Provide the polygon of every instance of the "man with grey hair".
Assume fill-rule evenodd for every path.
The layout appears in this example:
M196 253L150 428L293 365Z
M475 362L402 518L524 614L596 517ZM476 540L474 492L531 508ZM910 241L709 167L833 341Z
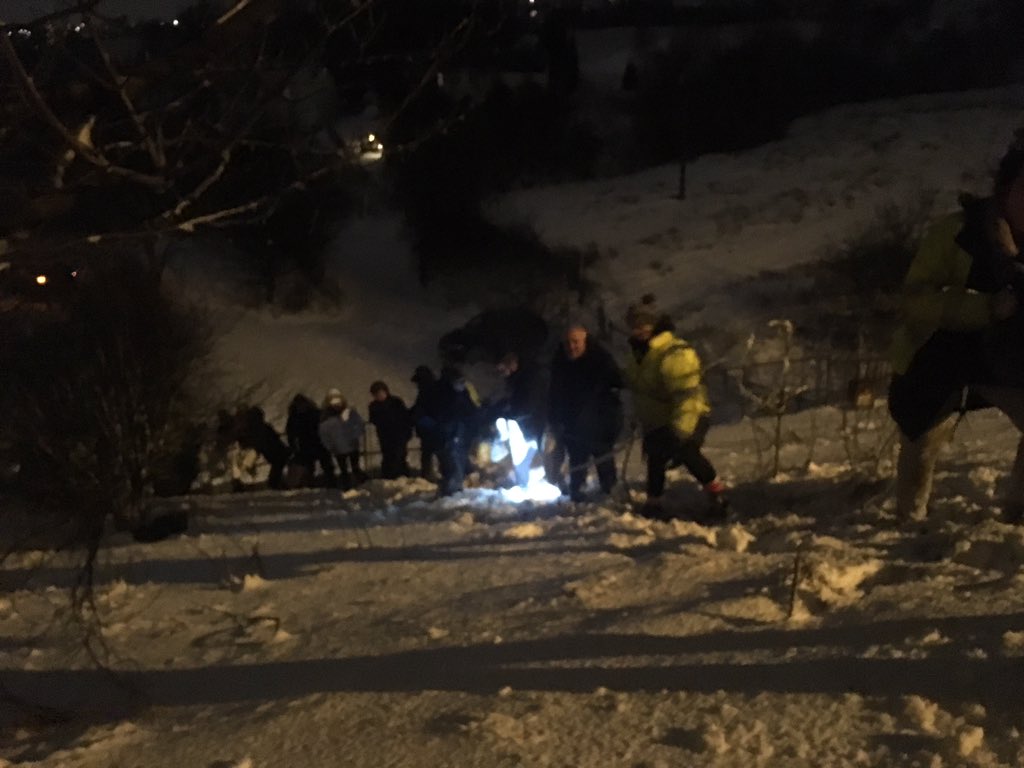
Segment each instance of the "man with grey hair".
M622 429L623 417L619 393L624 385L620 370L607 350L589 338L586 327L581 324L573 324L567 330L564 341L555 354L552 362L548 409L548 419L555 446L555 461L549 463L549 469L561 464L560 456L567 453L570 465L569 493L573 501L584 500L583 487L587 479L589 462L593 459L601 489L606 495L611 492L617 480L614 451L616 441ZM558 478L549 477L554 484Z

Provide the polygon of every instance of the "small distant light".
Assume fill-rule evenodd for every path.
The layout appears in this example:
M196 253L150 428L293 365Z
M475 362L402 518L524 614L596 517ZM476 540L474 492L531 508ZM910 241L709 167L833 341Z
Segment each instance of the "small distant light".
M17 31L17 34L21 37L27 38L31 37L32 33L30 29L22 28Z
M373 143L376 141L376 137L374 133L370 133L367 137L368 142Z
M78 274L78 270L74 270L71 272L71 276L74 278L76 278Z
M538 11L536 9L532 9L529 14L530 18L534 18L538 15Z
M375 148L379 151L383 151L383 144L378 142L377 144L376 142Z
M84 29L85 25L81 23L76 25L75 24L74 31L76 32L80 32Z
M178 19L173 19L172 24L174 26L179 26L180 23Z
M47 282L47 275L41 274L36 276L35 280L38 285L45 285Z

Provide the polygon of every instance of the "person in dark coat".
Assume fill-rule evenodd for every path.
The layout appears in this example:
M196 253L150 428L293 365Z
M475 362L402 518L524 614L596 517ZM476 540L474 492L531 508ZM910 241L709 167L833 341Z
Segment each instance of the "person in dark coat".
M327 487L336 487L336 482L333 459L321 441L319 434L319 426L321 419L320 409L310 398L302 394L296 394L290 403L286 425L286 434L288 445L292 455L291 460L304 468L310 481L314 477L316 464L319 463Z
M431 403L437 381L435 374L427 365L420 365L415 370L411 380L417 386L417 396L410 410L415 433L420 442L420 475L433 483L437 476L434 468L435 460L439 453L441 444L440 428L432 414L433 407Z
M289 457L289 450L275 429L266 421L264 411L255 405L241 411L237 420L238 428L236 436L238 444L243 448L255 450L269 463L268 488L281 490L283 473Z
M373 398L368 407L368 420L376 429L382 453L381 468L382 478L393 479L409 474L407 462L407 447L413 431L412 415L402 399L391 394L385 382L376 380L369 389Z
M583 500L582 489L587 477L589 461L593 458L602 492L610 494L617 480L614 447L623 425L623 411L619 393L624 386L622 375L611 355L605 348L590 340L585 326L573 325L567 331L564 344L556 352L552 361L548 408L549 425L555 445L555 453L567 452L570 466L569 496L575 501ZM554 484L557 478L549 478Z
M433 385L426 400L424 416L437 424L437 433L440 439L439 448L440 479L438 496L447 496L462 490L467 467L467 446L476 421L477 407L471 396L462 373L454 366L446 366L442 369L440 379Z

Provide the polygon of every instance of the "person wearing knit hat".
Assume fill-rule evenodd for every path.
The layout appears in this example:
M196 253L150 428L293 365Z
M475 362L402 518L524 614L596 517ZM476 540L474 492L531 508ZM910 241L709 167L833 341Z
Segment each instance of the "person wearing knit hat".
M653 328L658 322L660 316L657 310L654 296L651 294L645 294L640 301L631 305L627 309L625 318L627 329L632 329L637 327L650 326Z
M347 490L366 481L367 476L360 467L360 449L365 427L363 419L356 410L348 405L346 399L338 388L330 388L324 398L324 408L318 434L324 446L335 458L338 465L341 490Z
M643 430L643 448L647 464L647 501L639 512L644 515L663 519L674 516L663 508L662 499L668 466L683 465L701 484L707 497L711 517L723 519L727 511L728 503L724 485L717 475L717 471L701 450L710 425L709 418L710 409L698 354L690 344L676 336L670 319L657 311L653 297L648 294L641 302L630 307L625 317L630 331L631 354L625 372L626 383L633 395L634 410Z

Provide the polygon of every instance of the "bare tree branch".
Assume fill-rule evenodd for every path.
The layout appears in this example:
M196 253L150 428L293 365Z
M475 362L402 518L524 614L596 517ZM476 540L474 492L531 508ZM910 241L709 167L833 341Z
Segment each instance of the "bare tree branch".
M92 38L110 79L111 84L132 121L140 138L144 145L155 168L162 171L166 166L166 158L161 152L153 137L147 129L143 119L136 109L124 86L128 79L121 75L114 66L108 51L99 34L94 34Z
M22 96L30 106L34 108L51 128L72 148L85 160L113 176L117 176L154 189L164 189L167 183L163 177L143 173L113 164L104 156L89 145L84 143L61 122L36 87L31 77L25 69L7 34L0 34L0 48L11 67L21 87Z

